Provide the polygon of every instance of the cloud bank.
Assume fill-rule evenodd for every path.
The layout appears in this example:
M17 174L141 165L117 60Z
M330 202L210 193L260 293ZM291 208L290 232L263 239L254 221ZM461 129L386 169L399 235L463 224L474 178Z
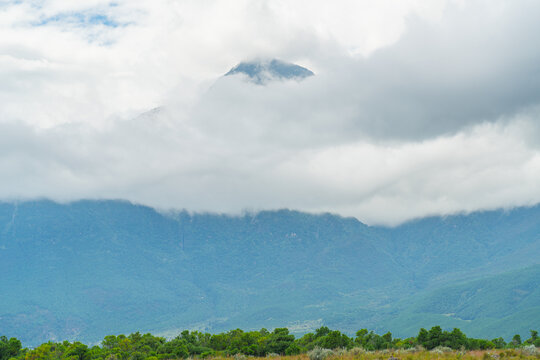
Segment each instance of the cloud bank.
M397 7L388 2L360 2L250 1L226 2L158 1L94 2L43 1L32 5L19 2L0 2L0 40L0 178L0 199L13 200L45 197L64 202L84 198L121 198L164 209L237 213L246 210L289 208L317 212L334 212L374 224L394 224L420 216L536 204L540 200L540 46L533 40L540 27L534 16L540 8L534 1L401 2ZM301 81L275 81L263 86L244 81L241 76L221 77L241 60L272 57L293 61L314 71L317 75Z

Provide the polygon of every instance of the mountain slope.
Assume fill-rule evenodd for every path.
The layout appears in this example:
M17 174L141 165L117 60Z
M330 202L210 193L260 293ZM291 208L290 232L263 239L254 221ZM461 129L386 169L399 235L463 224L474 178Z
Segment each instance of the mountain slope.
M185 328L220 331L238 327L247 329L265 327L290 326L301 331L325 324L351 332L363 327L393 331L398 336L410 335L419 328L418 319L440 319L442 310L429 308L429 299L449 298L447 287L471 278L477 278L535 264L540 257L540 226L539 207L418 220L395 228L368 227L355 219L326 214L313 215L287 210L262 212L237 216L179 213L161 214L150 208L119 201L81 201L63 205L48 201L0 203L0 269L4 291L0 293L0 332L19 337L30 345L50 339L79 339L95 342L110 333L141 331L172 331ZM536 297L517 309L512 302L498 303L499 293L490 290L484 298L451 312L478 315L470 319L472 336L481 336L484 330L500 331L515 318L534 311L538 305ZM535 286L538 281L538 272L526 276L524 286ZM512 288L501 287L501 291L511 294ZM443 295L435 293L440 287Z
M251 81L258 84L262 84L273 79L295 79L300 80L315 74L312 71L308 69L298 65L281 61L276 59L265 61L261 61L241 62L224 75L229 76L240 74L244 75Z
M509 338L516 333L526 334L528 330L537 328L540 317L540 264L524 269L448 286L416 296L403 302L406 306L398 305L397 318L387 322L387 326L407 332L416 330L411 324L417 323L416 331L421 326L428 327L439 324L449 327L458 327L467 333L480 333L489 338L501 336ZM402 324L408 324L405 329Z
M409 222L394 228L376 228L384 243L383 247L390 253L401 254L396 259L404 267L412 269L417 286L438 286L456 279L473 278L481 274L491 274L524 267L538 263L540 240L540 206L519 208L510 211L498 210L443 217L430 217Z

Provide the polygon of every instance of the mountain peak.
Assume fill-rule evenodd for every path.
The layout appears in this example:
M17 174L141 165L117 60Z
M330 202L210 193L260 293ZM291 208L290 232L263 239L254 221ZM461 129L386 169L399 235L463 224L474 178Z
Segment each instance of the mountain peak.
M273 60L241 62L224 75L229 76L239 74L243 74L247 76L249 80L258 84L262 84L270 80L279 79L292 79L301 80L307 77L315 75L314 73L308 69L292 63L288 63L277 59L271 59Z

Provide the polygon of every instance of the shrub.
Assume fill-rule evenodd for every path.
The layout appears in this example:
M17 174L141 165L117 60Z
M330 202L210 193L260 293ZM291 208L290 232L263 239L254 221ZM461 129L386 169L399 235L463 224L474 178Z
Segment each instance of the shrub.
M366 353L366 350L360 347L354 347L348 351L348 354L352 356L358 356L362 354Z
M245 355L237 353L237 354L234 355L234 360L247 360L247 357Z
M440 354L449 353L447 352L452 352L452 349L448 347L440 346L438 346L431 350L432 353Z
M308 352L308 356L310 360L323 360L330 356L334 354L332 350L320 348L321 347L315 347L314 349Z
M422 345L416 345L416 346L405 349L401 349L400 352L407 353L413 353L422 352L426 350Z
M349 351L345 348L338 348L334 350L334 355L341 357L347 354L348 352Z
M529 356L534 356L540 354L540 353L536 347L534 346L536 345L530 345L526 346L523 346L521 349L521 353L522 353Z

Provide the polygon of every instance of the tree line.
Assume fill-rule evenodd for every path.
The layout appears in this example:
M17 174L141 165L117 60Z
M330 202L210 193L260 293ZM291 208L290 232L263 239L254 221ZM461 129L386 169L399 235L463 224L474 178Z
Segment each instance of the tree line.
M0 360L30 360L53 359L80 360L145 360L184 359L189 357L228 356L241 354L246 356L295 355L307 352L316 348L329 349L351 349L357 347L367 350L406 349L420 346L428 350L440 347L445 347L457 350L476 350L516 348L526 345L540 346L540 339L537 331L531 330L529 339L522 342L520 335L515 335L511 341L507 342L501 337L492 340L469 338L460 330L455 328L451 331L445 331L439 325L427 330L422 327L416 337L404 338L394 338L390 332L380 335L366 329L357 330L355 338L324 326L297 338L286 328L277 328L272 331L264 329L257 331L244 331L239 329L217 334L204 333L199 331L184 331L176 337L172 339L137 332L129 335L107 335L99 345L89 346L79 342L47 342L33 349L23 348L21 342L15 338L0 337Z

